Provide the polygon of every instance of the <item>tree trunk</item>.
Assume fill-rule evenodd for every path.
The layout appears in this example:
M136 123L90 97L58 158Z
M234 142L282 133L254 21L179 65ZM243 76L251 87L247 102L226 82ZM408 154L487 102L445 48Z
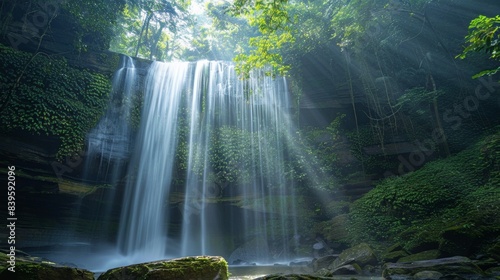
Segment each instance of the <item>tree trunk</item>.
M145 29L149 26L149 23L154 13L150 12L145 19L143 24L141 30L137 44L135 54L134 56L137 57L141 44L142 37Z

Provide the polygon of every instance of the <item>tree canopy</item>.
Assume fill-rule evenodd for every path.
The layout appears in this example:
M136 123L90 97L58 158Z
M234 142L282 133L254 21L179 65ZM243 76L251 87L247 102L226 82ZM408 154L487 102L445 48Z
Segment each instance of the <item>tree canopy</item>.
M469 34L465 37L466 41L466 46L461 54L456 56L464 60L470 53L477 52L485 52L494 60L500 60L500 15L493 17L488 17L481 15L472 20L469 26ZM487 75L493 75L500 71L500 65L498 68L485 70L474 75L473 78L476 78Z

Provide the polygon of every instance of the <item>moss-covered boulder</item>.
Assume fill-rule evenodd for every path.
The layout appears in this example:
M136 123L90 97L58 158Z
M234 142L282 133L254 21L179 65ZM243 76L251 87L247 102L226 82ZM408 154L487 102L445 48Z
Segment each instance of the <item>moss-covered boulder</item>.
M216 256L196 256L194 257L189 257L166 260L137 264L111 269L100 276L97 280L120 280L124 279L131 280L151 280L155 279L170 280L228 280L228 268L227 263L224 258Z
M385 279L404 279L409 276L413 277L417 273L425 271L433 271L441 273L445 277L448 275L456 275L470 279L483 276L483 271L469 259L465 257L458 256L456 257L420 261L416 261L409 263L388 263L384 264L384 269L382 275Z
M398 242L389 247L384 251L381 254L381 260L384 262L395 262L401 258L409 255L407 251L404 248L402 244Z
M5 253L0 253L0 258L1 262L0 267L0 279L12 279L35 280L65 280L69 279L80 280L94 280L94 274L87 270L70 267L62 266L52 262L42 260L38 258L34 258L24 255L16 258L14 266L11 265L7 262L8 258ZM19 254L15 255L19 256Z
M343 251L339 256L332 264L330 268L334 269L347 264L355 263L362 267L366 265L377 264L377 258L374 252L370 246L366 243L362 243L350 248Z
M397 261L402 258L409 256L409 255L406 251L400 250L402 251L396 251L384 254L382 258L383 261L386 262L393 262Z

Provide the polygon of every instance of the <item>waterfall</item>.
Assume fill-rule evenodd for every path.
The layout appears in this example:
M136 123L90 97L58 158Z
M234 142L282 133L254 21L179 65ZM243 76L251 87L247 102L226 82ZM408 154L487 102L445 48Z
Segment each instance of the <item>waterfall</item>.
M177 145L176 136L178 127L177 123L181 97L186 81L188 67L188 63L172 63L168 64L155 62L151 67L146 78L144 107L134 156L133 155L129 169L132 176L127 183L120 225L118 242L125 255L135 255L143 261L158 259L164 257L166 253L166 227L168 223L168 217L167 210L169 189L171 184L176 145Z
M212 254L222 255L232 253L222 249L249 240L256 246L250 251L244 252L250 261L267 261L271 259L286 259L289 254L285 236L293 234L296 227L294 221L293 190L285 177L287 140L291 125L287 111L290 107L285 79L274 79L256 71L245 81L238 78L231 63L201 61L196 63L180 62L165 63L153 62L145 80L144 105L134 151L129 168L129 176L125 191L118 237L118 243L121 253L135 261L147 261L173 256ZM236 231L241 236L233 236Z
M117 181L123 164L127 161L130 155L131 137L131 119L132 100L136 91L138 86L137 79L137 71L131 57L122 56L121 66L115 73L112 82L112 88L106 112L97 125L87 136L87 156L85 170L93 176L92 180L103 181L113 184ZM96 170L92 173L90 170Z
M93 228L93 235L90 239L108 240L114 232L114 224L117 223L115 202L115 188L121 179L125 176L133 144L132 114L134 101L138 98L137 93L139 89L138 74L132 58L127 56L121 56L121 67L115 72L112 81L112 86L106 111L97 124L87 136L86 154L84 159L83 176L84 181L101 185L114 186L101 192L96 192L96 196L99 196L101 200L106 202L93 207L89 210L81 211L82 207L88 207L83 200L78 201L76 210L81 220L90 217L99 217L106 222L101 227ZM87 217L81 215L86 212Z

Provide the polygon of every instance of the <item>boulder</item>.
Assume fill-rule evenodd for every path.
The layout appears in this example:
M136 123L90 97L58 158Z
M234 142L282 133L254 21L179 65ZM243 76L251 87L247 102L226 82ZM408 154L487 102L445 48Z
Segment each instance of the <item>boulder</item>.
M98 278L98 280L149 280L157 279L170 280L228 280L228 268L227 263L222 257L214 256L196 256L194 257L188 257L159 261L137 264L111 269L107 271Z
M383 253L383 254L392 253L390 252L400 251L404 250L404 248L402 244L398 242L399 243L396 243L387 248Z
M363 266L370 264L370 265L377 264L377 259L375 254L369 245L365 243L360 244L345 250L340 254L338 258L334 261L330 267L332 269L334 269L344 265L355 263L362 267Z
M421 261L416 261L409 263L388 263L384 264L384 269L382 276L386 279L403 279L415 276L417 273L425 271L433 271L441 273L444 278L453 276L471 278L471 279L483 276L482 270L478 267L469 259L465 257L457 256L455 257Z
M2 262L0 265L0 279L12 279L35 280L65 280L69 279L82 280L94 280L94 275L91 271L70 267L58 265L58 264L37 258L16 254L17 257L15 262L14 271L15 272L9 271L9 265L7 262L8 259L6 254L0 252L0 259Z
M403 257L405 257L409 255L407 251L406 251L401 243L396 243L386 249L381 255L381 260L385 262L394 262Z
M407 252L402 250L400 251L396 251L384 254L382 258L383 261L386 262L394 262L405 257L409 256Z

